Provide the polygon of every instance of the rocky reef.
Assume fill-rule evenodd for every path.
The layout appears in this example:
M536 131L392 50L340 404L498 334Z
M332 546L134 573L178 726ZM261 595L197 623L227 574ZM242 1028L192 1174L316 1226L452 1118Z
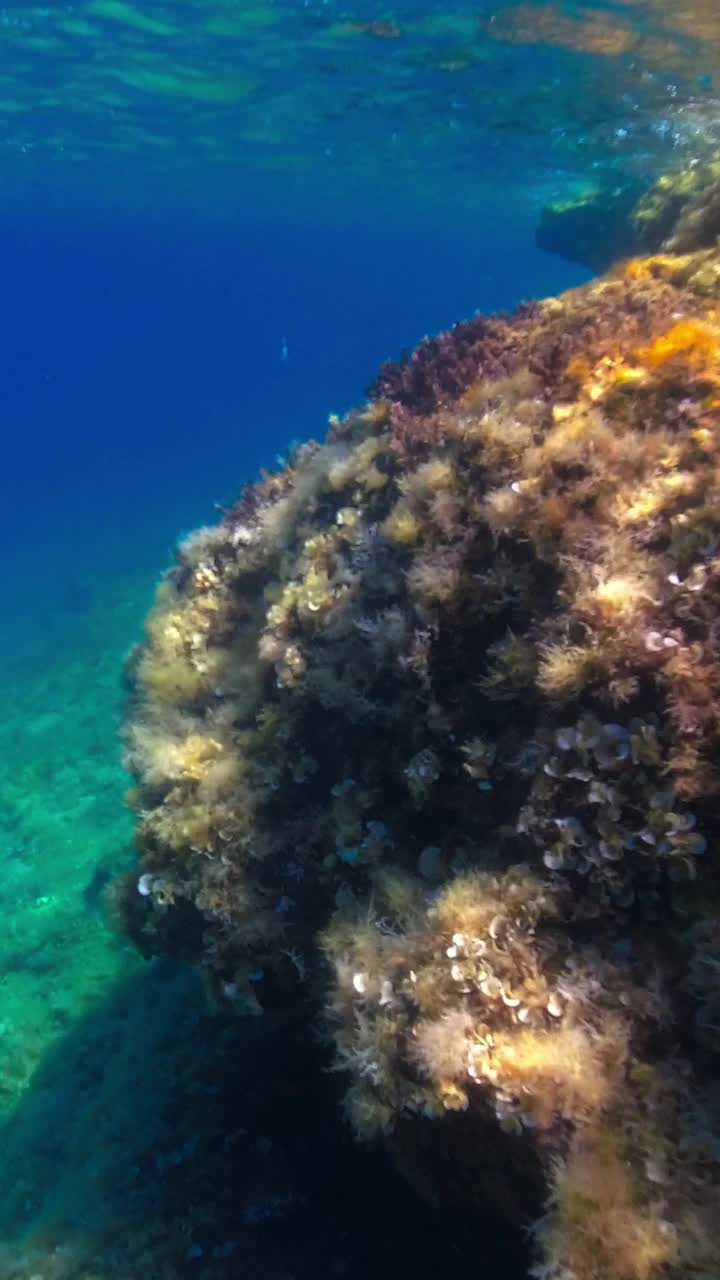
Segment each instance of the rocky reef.
M125 927L147 955L181 955L201 968L212 999L244 1015L303 1008L308 1038L320 1027L336 1068L346 1076L346 1113L359 1138L382 1140L418 1193L454 1210L488 1206L531 1231L535 1275L546 1280L651 1280L655 1277L715 1277L720 1267L720 922L715 848L720 820L720 252L709 248L631 259L582 289L493 318L478 317L420 345L408 361L383 367L364 406L332 422L325 442L303 444L282 469L249 486L217 525L186 538L158 591L143 641L129 659L130 704L125 736L140 863L114 894Z

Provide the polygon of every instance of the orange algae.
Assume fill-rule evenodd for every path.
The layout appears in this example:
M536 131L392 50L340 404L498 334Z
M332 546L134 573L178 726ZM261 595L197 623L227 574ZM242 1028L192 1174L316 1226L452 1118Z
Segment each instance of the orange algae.
M718 376L717 364L720 353L720 330L709 320L705 321L689 320L679 320L666 333L659 335L649 346L638 349L637 358L650 368L659 369L671 362L680 362L692 373L703 372L714 381ZM709 315L714 320L714 313Z
M615 11L582 5L562 6L550 3L538 5L518 4L494 15L491 21L483 23L483 28L491 38L519 43L546 44L602 57L615 58L637 53L644 65L658 71L678 73L706 74L714 79L717 69L713 52L720 40L715 0L703 0L686 7L676 5L670 0L649 0L648 8L652 8L659 23L657 30L649 31L633 25L635 0L626 0Z
M569 14L559 6L552 4L534 6L521 4L504 11L486 25L486 30L493 38L525 43L543 43L598 55L613 57L630 52L639 41L636 33L620 21L612 19L605 10L579 6Z

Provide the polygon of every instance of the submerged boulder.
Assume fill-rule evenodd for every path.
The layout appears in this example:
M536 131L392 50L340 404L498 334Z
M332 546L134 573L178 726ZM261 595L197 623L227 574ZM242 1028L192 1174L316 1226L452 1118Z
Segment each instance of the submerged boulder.
M535 235L535 240L538 247L586 267L597 273L605 271L619 259L641 251L640 237L632 222L632 215L643 193L620 182L616 187L602 187L568 199L553 201L543 207Z
M568 200L553 202L544 207L536 233L537 246L597 271L604 271L621 257L658 252L687 253L715 246L720 236L720 153L702 162L693 162L681 170L660 175L649 187L642 189L636 184L619 181Z
M125 734L140 863L115 894L127 929L145 953L182 955L201 967L214 998L243 1014L306 1007L307 1036L317 1034L318 1011L338 1068L347 1075L346 1113L359 1136L383 1140L419 1191L454 1208L492 1203L508 1220L532 1225L537 1275L567 1280L629 1280L717 1274L720 1140L720 928L716 842L720 817L720 254L710 251L633 259L596 283L504 316L474 319L420 345L408 361L383 367L364 407L332 422L324 444L303 444L283 469L250 486L219 523L182 542L127 669L132 692Z

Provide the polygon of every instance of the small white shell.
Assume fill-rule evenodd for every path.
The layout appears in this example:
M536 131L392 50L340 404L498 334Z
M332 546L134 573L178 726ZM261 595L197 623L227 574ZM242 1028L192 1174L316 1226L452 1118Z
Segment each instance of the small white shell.
M565 858L561 853L557 853L551 850L547 850L543 856L543 862L546 867L551 870L561 870L565 864Z
M645 1172L649 1181L657 1184L661 1184L667 1181L667 1168L661 1157L648 1158L645 1163Z
M646 633L645 640L645 649L651 652L658 652L663 648L664 638L659 632L653 630Z
M353 977L353 987L358 994L365 994L367 990L367 985L368 979L366 974L362 972L356 972Z
M502 985L499 979L494 975L490 973L480 984L480 990L482 994L491 999L495 999L502 994Z
M488 930L490 937L496 941L505 922L504 917L500 915L496 915L491 921Z
M564 1006L558 995L554 992L550 994L547 1003L547 1012L553 1017L557 1018L562 1016L564 1012Z

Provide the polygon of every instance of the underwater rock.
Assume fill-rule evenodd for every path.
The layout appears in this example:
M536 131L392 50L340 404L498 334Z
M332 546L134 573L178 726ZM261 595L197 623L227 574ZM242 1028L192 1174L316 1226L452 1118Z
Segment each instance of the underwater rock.
M125 735L140 862L115 890L123 924L145 954L183 955L201 968L213 999L241 1015L306 1006L307 1036L316 1035L318 1009L338 1067L347 1077L346 1112L358 1136L383 1140L414 1187L453 1210L491 1204L510 1221L532 1226L537 1276L569 1280L636 1280L718 1273L720 1125L716 1086L720 1049L718 882L714 844L720 816L720 337L720 253L707 251L631 259L599 281L503 317L479 317L421 344L407 361L382 368L365 406L331 422L326 442L300 446L283 469L249 486L219 524L185 538L163 582L129 671L131 694Z
M661 175L647 190L621 183L590 192L574 199L552 203L544 207L536 233L536 245L598 272L605 270L622 257L654 252L687 253L715 246L720 235L720 154L704 162L694 162L683 170Z
M535 234L536 246L587 267L597 273L604 271L620 258L641 251L641 244L632 227L631 216L639 198L639 191L620 186L614 189L602 189L571 199L545 205Z

